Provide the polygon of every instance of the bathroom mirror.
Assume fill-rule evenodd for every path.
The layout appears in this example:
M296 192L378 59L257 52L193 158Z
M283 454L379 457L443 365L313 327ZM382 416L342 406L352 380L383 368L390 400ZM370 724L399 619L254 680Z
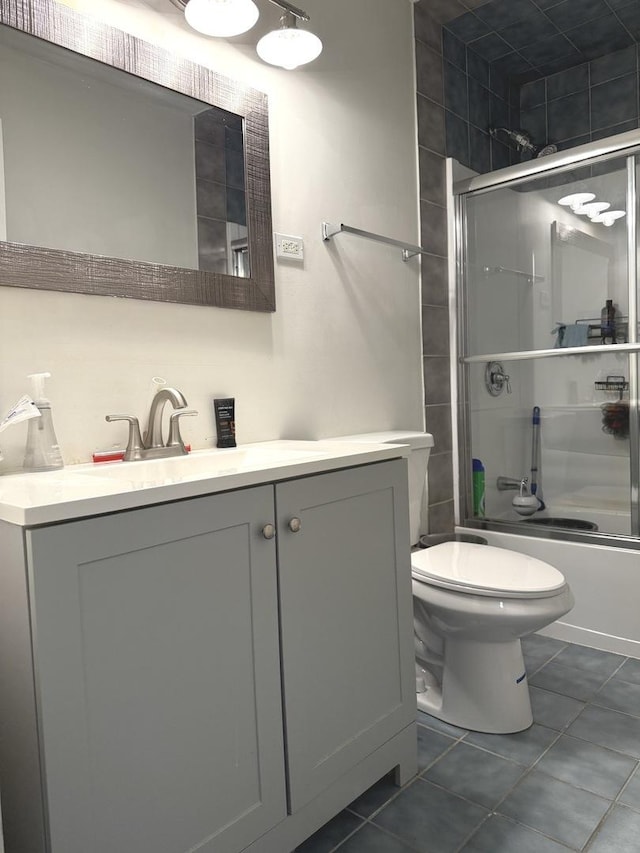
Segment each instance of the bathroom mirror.
M0 0L0 190L0 283L5 285L263 311L275 311L269 168L267 96L47 0Z

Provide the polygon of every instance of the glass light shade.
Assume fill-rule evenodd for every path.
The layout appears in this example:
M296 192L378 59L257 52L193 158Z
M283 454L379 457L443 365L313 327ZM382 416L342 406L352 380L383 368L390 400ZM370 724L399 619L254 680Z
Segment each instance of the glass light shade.
M578 212L581 214L585 214L591 218L599 215L612 206L607 202L591 202L581 206Z
M601 223L607 227L611 227L617 219L623 218L626 214L626 211L614 210L607 210L591 218L593 223Z
M196 30L206 35L218 37L229 37L246 32L255 24L259 16L259 11L253 0L189 0L185 9L185 17L189 25Z
M293 27L284 27L270 32L260 39L257 45L257 53L262 60L270 64L279 66L291 71L299 66L310 62L317 58L322 51L322 41L311 32Z
M577 209L586 204L593 201L596 197L594 193L584 192L586 193L577 193L566 196L562 198L558 201L558 204L570 207L575 213Z

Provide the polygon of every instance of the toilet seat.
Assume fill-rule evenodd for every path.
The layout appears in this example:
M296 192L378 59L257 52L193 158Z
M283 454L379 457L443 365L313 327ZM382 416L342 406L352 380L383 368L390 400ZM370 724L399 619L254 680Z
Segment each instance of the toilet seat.
M542 598L555 596L567 586L562 574L552 566L538 559L524 554L493 546L459 542L447 542L430 548L415 552L411 555L412 575L414 580L458 592L490 597L513 598Z

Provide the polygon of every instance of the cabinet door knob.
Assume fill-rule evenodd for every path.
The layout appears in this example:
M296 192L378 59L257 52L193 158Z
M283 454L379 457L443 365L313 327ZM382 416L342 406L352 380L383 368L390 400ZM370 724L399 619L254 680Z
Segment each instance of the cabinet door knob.
M300 531L301 527L301 521L298 517L294 517L289 521L288 525L291 532L296 533Z
M262 529L262 534L265 539L270 540L274 538L276 533L274 524L268 523Z

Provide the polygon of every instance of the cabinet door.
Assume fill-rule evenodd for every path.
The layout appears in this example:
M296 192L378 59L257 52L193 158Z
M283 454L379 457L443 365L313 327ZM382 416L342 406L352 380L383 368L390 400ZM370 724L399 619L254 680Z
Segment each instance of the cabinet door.
M398 460L287 482L276 486L280 583L282 663L287 741L290 810L297 810L396 733L416 719L406 462ZM291 532L291 519L300 519L300 531Z
M34 638L51 853L228 853L240 850L286 815L277 614L277 582L274 541L263 538L262 525L274 521L273 487L260 488L184 501L36 530L29 533Z

